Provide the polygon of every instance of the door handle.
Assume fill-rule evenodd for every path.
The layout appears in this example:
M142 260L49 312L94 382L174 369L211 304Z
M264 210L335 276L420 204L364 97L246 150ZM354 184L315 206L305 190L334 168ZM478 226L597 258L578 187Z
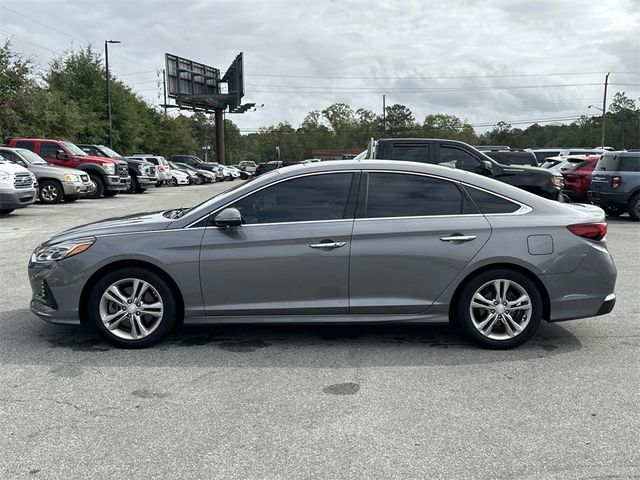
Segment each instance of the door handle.
M440 239L441 241L456 242L465 242L474 240L477 237L474 235L454 235L446 237L441 237Z
M330 249L343 247L347 243L345 242L322 242L320 243L312 244L308 245L312 248L330 248Z

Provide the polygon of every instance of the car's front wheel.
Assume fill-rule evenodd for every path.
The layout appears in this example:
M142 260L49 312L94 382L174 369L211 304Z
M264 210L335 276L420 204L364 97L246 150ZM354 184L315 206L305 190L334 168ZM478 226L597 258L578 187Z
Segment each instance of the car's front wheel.
M63 187L58 181L54 180L46 180L40 183L39 200L44 204L56 204L60 203L63 199L64 195Z
M471 339L485 348L504 349L512 348L523 343L533 335L539 326L542 316L542 297L534 282L523 274L513 270L497 269L484 272L470 279L462 289L456 309L456 320Z
M607 216L618 217L624 213L624 209L623 208L611 207L602 207L605 212Z
M156 343L168 333L175 323L176 311L175 299L167 283L157 273L141 268L125 268L110 273L99 279L93 287L89 296L89 321L106 340L116 346L124 348L144 348Z

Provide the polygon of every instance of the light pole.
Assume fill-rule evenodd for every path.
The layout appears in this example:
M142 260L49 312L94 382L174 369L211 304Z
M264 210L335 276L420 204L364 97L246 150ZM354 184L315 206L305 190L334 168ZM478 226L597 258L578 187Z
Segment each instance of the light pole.
M108 109L108 143L110 148L112 148L112 118L111 107L110 84L109 68L108 55L108 44L118 44L122 41L114 40L105 40L105 55L106 77L106 89Z
M205 156L205 162L208 162L208 151L211 150L211 146L209 145L205 145L207 146L202 147L202 150L204 150Z

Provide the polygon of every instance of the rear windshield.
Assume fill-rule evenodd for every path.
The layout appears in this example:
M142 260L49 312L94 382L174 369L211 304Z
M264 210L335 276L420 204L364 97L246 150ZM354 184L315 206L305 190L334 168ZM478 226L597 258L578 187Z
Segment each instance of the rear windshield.
M619 171L640 172L640 152L637 154L627 154L623 155L617 154L604 154L602 158L598 162L595 170L604 171Z
M575 170L580 168L588 163L586 160L580 159L569 159L561 166L560 170L564 172L569 171Z
M550 151L546 150L548 151L535 151L533 152L536 157L539 163L545 162L545 158L550 157L556 156L560 154L560 150L554 151Z

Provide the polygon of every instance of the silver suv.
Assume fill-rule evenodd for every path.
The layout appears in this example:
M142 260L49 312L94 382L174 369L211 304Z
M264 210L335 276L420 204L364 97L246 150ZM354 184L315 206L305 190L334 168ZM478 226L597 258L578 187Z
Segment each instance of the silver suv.
M21 148L0 147L0 155L10 161L27 169L34 174L39 184L39 192L38 196L41 202L47 204L53 204L60 203L63 199L68 202L73 202L79 198L89 194L95 190L95 186L86 172L75 169L51 165L37 154L29 150Z
M35 176L23 167L9 162L0 155L0 215L6 215L12 212L16 209L26 207L34 203L37 193L36 189L37 183Z

